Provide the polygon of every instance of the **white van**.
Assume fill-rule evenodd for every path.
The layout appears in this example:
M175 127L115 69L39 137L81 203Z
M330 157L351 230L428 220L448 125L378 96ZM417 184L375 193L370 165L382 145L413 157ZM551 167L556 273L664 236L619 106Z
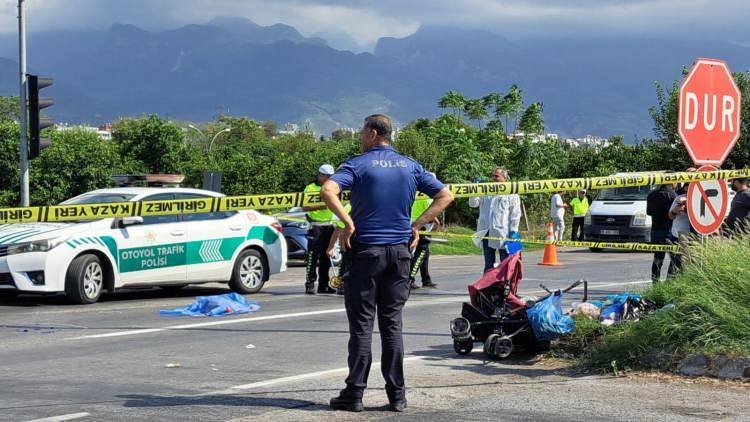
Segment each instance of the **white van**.
M604 242L636 242L641 243L650 242L650 233L652 221L651 217L646 214L646 202L648 194L659 186L657 185L613 188L606 188L599 191L591 204L585 217L584 228L584 237L585 241ZM615 176L627 175L619 173ZM599 248L590 248L595 251Z

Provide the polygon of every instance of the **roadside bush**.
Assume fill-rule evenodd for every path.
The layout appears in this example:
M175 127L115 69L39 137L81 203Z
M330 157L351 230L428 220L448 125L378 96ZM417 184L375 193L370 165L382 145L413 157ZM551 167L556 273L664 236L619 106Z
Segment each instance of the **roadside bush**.
M570 352L580 351L584 365L595 368L610 369L615 361L618 367L642 367L652 365L653 355L666 356L673 364L686 355L694 353L750 356L750 263L750 235L742 234L732 239L708 238L704 246L694 241L688 248L690 261L679 276L644 291L643 295L661 307L668 304L674 304L674 310L658 312L638 322L626 322L606 329L594 321L582 322L570 338L564 340L565 348Z

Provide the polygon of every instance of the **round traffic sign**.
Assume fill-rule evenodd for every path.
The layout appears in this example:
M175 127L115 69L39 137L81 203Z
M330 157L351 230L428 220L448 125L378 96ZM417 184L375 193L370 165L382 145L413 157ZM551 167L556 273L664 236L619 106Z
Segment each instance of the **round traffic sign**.
M699 233L705 235L711 234L717 231L723 222L726 214L728 203L728 191L726 181L722 180L704 180L706 181L694 182L689 185L687 196L687 206L688 216L692 227ZM715 167L708 165L699 168L698 171L717 171Z
M695 164L704 164L721 165L733 148L740 135L741 94L726 63L720 60L699 58L679 88L678 133L690 156Z

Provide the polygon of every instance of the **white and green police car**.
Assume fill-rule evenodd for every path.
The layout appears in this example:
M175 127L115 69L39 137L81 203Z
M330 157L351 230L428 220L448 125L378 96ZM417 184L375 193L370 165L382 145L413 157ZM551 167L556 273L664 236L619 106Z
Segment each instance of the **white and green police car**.
M84 304L96 302L103 292L125 287L160 286L166 288L177 288L184 285L211 282L227 282L234 291L241 293L254 293L260 291L270 275L286 270L287 245L281 233L282 229L277 219L249 210L157 216L114 218L66 223L9 224L0 226L0 292L23 293L49 293L64 292L71 301ZM92 191L66 201L65 205L204 198L222 196L218 193L198 189L174 188L125 187Z

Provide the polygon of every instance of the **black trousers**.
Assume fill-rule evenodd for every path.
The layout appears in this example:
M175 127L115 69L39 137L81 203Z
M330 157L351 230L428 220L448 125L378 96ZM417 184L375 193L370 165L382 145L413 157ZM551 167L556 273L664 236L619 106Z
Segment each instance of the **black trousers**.
M651 273L653 282L659 282L662 268L666 257L666 252L654 252L654 256ZM672 239L669 230L651 229L651 244L661 244L665 245L673 243L671 240ZM668 269L668 277L674 275L679 269L681 265L681 259L678 264L675 254L670 254L670 263Z
M429 260L430 252L429 248L431 241L430 237L422 235L419 239L418 244L414 252L410 267L410 282L414 282L416 277L417 269L421 276L422 283L429 282L431 281L431 277L429 273Z
M374 322L376 315L381 339L381 371L386 383L386 392L390 401L405 399L405 385L403 369L402 310L409 296L409 272L411 256L407 244L383 246L355 244L349 253L351 258L344 296L350 334L348 346L348 361L349 373L346 379L346 396L361 398L366 388L372 360L371 346Z
M573 217L572 229L571 240L574 241L584 241L584 228L585 216L579 217Z
M306 287L310 288L314 287L315 281L318 280L318 292L323 291L328 288L330 264L330 259L325 252L327 248L334 230L333 226L329 225L321 225L319 226L311 226L307 234L308 242L308 253L306 259Z

